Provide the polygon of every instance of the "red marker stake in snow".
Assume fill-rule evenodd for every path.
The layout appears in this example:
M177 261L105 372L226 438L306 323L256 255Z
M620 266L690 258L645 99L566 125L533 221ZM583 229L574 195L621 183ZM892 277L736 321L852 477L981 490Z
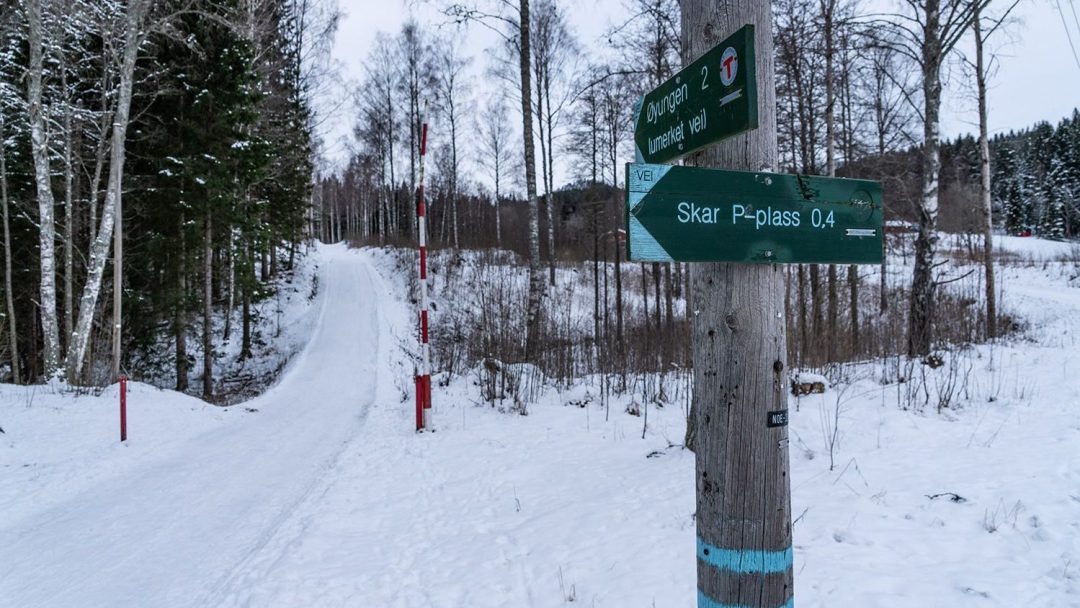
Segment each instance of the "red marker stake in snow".
M126 431L126 407L127 379L126 375L119 375L119 391L120 413L120 438L121 442L126 441L127 432Z
M428 321L427 260L426 225L426 208L424 198L424 161L426 153L426 142L428 126L425 121L421 126L420 149L419 180L417 191L417 208L419 255L419 282L420 296L419 329L421 348L421 367L415 380L416 394L416 415L418 431L431 429L431 396L429 330Z

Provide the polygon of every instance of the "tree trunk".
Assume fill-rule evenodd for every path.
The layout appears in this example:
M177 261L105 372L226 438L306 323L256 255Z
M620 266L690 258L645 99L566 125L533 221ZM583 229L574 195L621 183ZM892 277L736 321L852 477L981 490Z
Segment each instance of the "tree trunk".
M973 20L973 28L975 36L976 64L976 74L978 98L979 124L980 199L983 218L983 259L985 276L986 318L986 333L988 339L993 340L997 335L996 302L993 251L993 224L991 194L991 171L988 138L988 125L986 67L984 61L984 38L982 29L980 5L976 2Z
M665 307L665 325L666 331L671 332L673 329L673 282L670 262L663 265L664 283Z
M825 111L826 133L826 157L827 175L831 177L835 176L835 122L834 61L834 16L836 0L820 0L825 43L825 74L826 104ZM835 275L835 268L832 273Z
M528 295L526 319L527 327L525 354L527 361L533 361L537 358L539 350L541 300L545 292L545 283L542 271L539 247L539 215L536 185L536 173L532 118L530 54L530 25L529 0L520 0L520 65L523 123L523 134L526 176L526 192L529 208L529 248L530 258Z
M848 265L848 278L850 298L851 322L851 347L853 356L857 357L860 351L859 312L859 287L858 268L854 265Z
M814 342L819 345L823 335L824 320L822 294L820 276L820 266L812 263L809 267L809 280L811 307L811 315L812 325L811 330ZM820 348L814 348L808 353L816 363L819 358Z
M230 225L227 230L228 237L226 247L227 296L227 302L224 321L223 337L226 342L230 339L232 324L231 318L235 308L235 261L236 253L234 248L235 246L234 231Z
M683 266L681 262L675 262L674 265L673 296L677 299L683 296L682 288L683 276Z
M126 131L128 125L133 83L134 71L140 45L143 39L141 32L146 5L145 0L132 0L127 4L126 29L116 111L112 127L111 153L109 167L109 180L99 228L88 258L86 278L81 295L73 340L75 348L68 350L67 369L69 381L74 382L81 376L98 298L114 225L120 221L123 174L125 157ZM117 371L119 363L120 311L118 305L114 310L113 342L114 346L113 368ZM114 279L115 289L122 288L122 269L118 265ZM118 228L115 235L118 243L122 234ZM118 251L115 258L120 261L122 252Z
M68 94L67 65L60 67L61 85L64 92L64 197L65 214L64 221L64 298L63 302L64 322L63 342L65 349L69 348L73 330L73 288L74 284L73 275L74 270L73 255L73 229L74 215L72 207L74 198L73 193L74 169L72 155L72 143L73 133L71 100Z
M186 338L187 330L187 314L186 305L188 289L187 280L187 259L185 217L181 214L178 226L179 232L180 249L177 264L177 294L174 305L174 322L173 326L175 343L175 359L176 381L175 389L180 392L185 392L189 385L189 367Z
M415 73L416 66L410 62L409 68L408 85L409 111L407 119L409 131L409 185L415 193L418 186L416 176L419 147L418 142L420 136L419 129L420 117L418 85ZM418 217L416 204L406 204L409 220L408 237L412 240L418 239Z
M6 138L4 118L4 114L0 111L0 211L2 211L4 251L5 283L4 287L9 337L9 346L11 359L13 382L17 384L21 383L21 369L19 357L17 323L14 302L12 270L12 254L9 209L8 188L8 178L6 162Z
M827 362L835 362L837 346L836 341L839 337L838 324L838 283L837 268L835 264L828 264L827 287L827 335L825 339L826 347Z
M599 347L601 338L600 331L600 314L599 273L599 254L600 240L598 214L598 207L594 207L592 221L593 243L593 268L594 290L594 338L595 344Z
M621 256L622 246L619 242L618 235L616 235L615 244L615 286L616 308L616 332L617 354L619 358L619 362L621 378L620 388L625 390L626 380L626 354L623 330L623 301L621 271Z
M936 284L932 275L938 236L936 229L938 210L940 159L939 140L939 121L941 94L940 68L941 54L941 44L938 38L940 13L937 0L928 0L927 5L927 25L924 29L926 39L923 46L924 139L922 150L922 186L920 206L918 212L919 223L915 246L915 254L909 316L908 356L919 356L929 354L932 342L932 321Z
M114 246L113 311L112 352L112 377L116 378L120 375L122 350L121 342L122 338L122 303L124 278L123 267L123 218L122 193L118 190L115 199L114 228ZM105 216L103 211L103 221Z
M882 234L882 260L879 273L879 315L882 316L888 311L887 277L888 241L888 233ZM885 146L883 129L878 129L878 156L883 158L885 150Z
M502 247L501 213L500 204L500 197L496 194L494 207L496 227L496 242L497 248L501 249Z
M451 111L450 119L451 135L451 149L453 172L451 179L451 184L450 195L451 199L452 229L453 242L455 250L460 250L458 213L458 202L457 189L458 173L459 169L458 165L456 123L454 112Z
M537 131L536 135L540 145L540 185L545 191L541 199L546 208L548 194L547 187L547 166L549 162L547 147L547 140L545 136L545 119L542 82L543 78L542 67L536 64L533 73L535 88L536 103L535 114ZM537 55L532 56L535 60Z
M644 327L646 334L649 332L650 314L649 316L649 293L647 281L646 265L641 262L641 283L643 306L643 313Z
M654 321L653 325L655 334L659 335L661 328L661 311L660 307L661 295L661 275L660 264L657 262L652 262L651 273L654 290Z
M241 361L252 357L251 312L251 283L253 279L253 267L252 248L249 240L245 237L244 250L244 262L243 267L244 277L241 283L242 315L242 338L241 351L239 357Z
M213 283L213 246L212 219L207 211L205 222L203 262L204 285L203 302L203 334L202 338L203 356L202 395L204 399L210 401L213 397L213 328L212 307Z
M883 237L882 249L883 247L882 258L879 273L879 315L884 315L888 309L887 284L887 257L888 253L887 240L888 235L886 233Z
M42 9L41 0L27 0L27 16L29 28L28 110L31 133L31 142L39 215L39 266L40 272L39 311L43 336L43 374L46 379L52 379L60 370L61 363L56 301L55 236L55 224L54 220L55 204L51 182L47 128L42 105L42 88L43 68Z
M555 226L553 214L553 192L554 188L553 167L555 154L553 144L553 114L551 110L550 67L545 70L544 80L545 98L547 109L546 117L547 127L547 148L549 152L546 173L546 200L548 228L549 268L549 285L555 287L555 262L556 258L555 239Z
M548 227L547 233L548 259L548 282L550 286L555 287L555 259L556 253L555 249L554 228L555 228L553 211L554 201L550 189L544 195L545 205L546 219Z
M821 0L825 45L825 78L826 100L825 116L826 128L826 172L828 176L835 177L836 163L835 127L834 48L834 20L835 0ZM836 341L838 337L838 310L837 269L835 264L829 264L827 270L827 335L825 339L828 362L833 362L836 355Z
M602 290L603 293L601 311L602 311L602 335L601 349L602 370L608 371L609 360L608 347L610 343L611 330L610 321L609 288L608 255L608 250L606 244L602 243L601 250L602 259L601 264Z
M801 365L808 355L809 335L806 301L806 274L804 266L800 264L797 269L798 274L797 281L798 289L797 291L799 315L799 346L798 351L799 365Z
M692 296L697 310L693 318L693 418L696 429L697 547L698 605L774 608L792 604L793 587L787 426L766 427L769 412L786 411L786 334L783 316L784 274L781 265L702 263L691 266ZM770 3L759 0L735 0L721 4L706 0L683 0L682 33L688 61L698 57L726 34L747 23L755 25L755 53L760 112L758 129L733 137L690 158L696 165L741 170L775 170L777 163L773 44Z
M112 117L114 109L109 106L111 97L108 92L110 82L110 70L104 70L101 80L100 85L102 91L99 121L97 126L99 130L99 140L95 149L95 162L89 198L89 221L87 225L87 240L93 241L98 228L97 215L98 196L101 189L102 176L106 165L107 154L110 150L109 131L109 125L113 122Z

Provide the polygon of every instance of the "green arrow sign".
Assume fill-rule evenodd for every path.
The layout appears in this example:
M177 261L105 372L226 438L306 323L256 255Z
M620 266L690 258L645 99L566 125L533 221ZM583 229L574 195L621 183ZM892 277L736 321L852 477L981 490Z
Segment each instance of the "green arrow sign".
M628 259L632 261L671 261L706 262L879 264L882 259L882 234L883 204L880 184L874 181L758 172L741 172L668 165L626 164Z
M668 162L725 138L758 127L758 117L754 46L754 25L746 25L651 92L637 102L634 135L638 162Z

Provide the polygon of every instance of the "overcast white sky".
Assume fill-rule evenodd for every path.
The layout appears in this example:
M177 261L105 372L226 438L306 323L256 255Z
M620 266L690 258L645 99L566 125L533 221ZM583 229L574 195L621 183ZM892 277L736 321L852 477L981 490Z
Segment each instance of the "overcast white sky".
M990 96L990 132L999 132L1026 127L1040 120L1058 121L1080 104L1080 70L1066 34L1066 23L1080 52L1080 0L1022 0L1014 13L1020 21L998 38L999 69L992 82ZM437 10L446 0L338 0L343 13L333 53L347 80L359 81L363 74L363 63L378 30L394 34L411 15L434 31L447 20ZM604 52L604 33L616 22L623 11L621 0L567 1L569 21L582 43ZM960 74L953 73L943 113L943 134L950 137L977 130L973 93L960 85ZM498 86L482 75L486 62L486 52L497 40L491 33L475 25L466 30L445 24L439 32L460 37L466 53L476 57L473 67L479 94L490 93L484 87ZM326 135L327 155L335 162L346 156L345 143L355 119L348 104L332 121ZM1059 2L1062 14L1054 7Z
M413 17L434 35L455 37L461 42L464 53L475 57L470 69L473 73L474 93L478 96L491 93L502 83L483 74L488 65L488 51L499 43L499 38L487 28L474 24L467 27L453 24L438 10L449 0L337 0L343 14L338 30L332 57L339 65L345 79L354 83L361 80L364 74L364 63L379 31L396 35L404 22ZM583 45L591 45L596 54L607 51L603 42L605 33L616 20L621 9L621 0L601 0L591 1L565 0L569 20L576 36ZM347 104L341 113L331 123L326 135L327 155L335 162L346 155L354 118ZM512 125L517 125L519 118Z

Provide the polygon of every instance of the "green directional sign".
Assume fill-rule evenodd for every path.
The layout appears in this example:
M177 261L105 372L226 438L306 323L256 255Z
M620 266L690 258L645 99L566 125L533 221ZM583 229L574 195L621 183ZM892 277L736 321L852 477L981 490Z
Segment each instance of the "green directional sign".
M654 164L626 164L628 259L632 261L653 261L787 263L879 264L882 259L883 200L880 184L875 181L755 172L743 172Z
M725 138L758 127L758 117L754 46L754 25L746 25L639 100L636 109L634 137L638 162L654 163L668 162Z

